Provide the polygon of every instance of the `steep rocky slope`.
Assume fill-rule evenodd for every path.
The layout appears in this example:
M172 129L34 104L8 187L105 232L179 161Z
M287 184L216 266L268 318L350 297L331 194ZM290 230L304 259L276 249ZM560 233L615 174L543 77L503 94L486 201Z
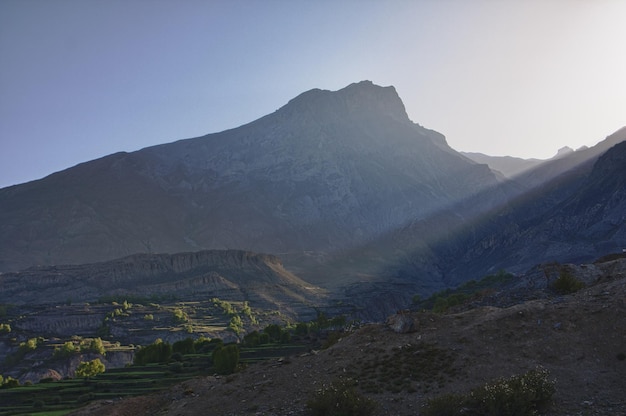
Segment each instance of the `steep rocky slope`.
M515 180L520 188L512 188L518 195L502 206L461 219L454 211L443 210L428 218L416 221L387 239L388 243L405 254L404 259L399 259L394 266L395 274L427 283L423 276L439 275L439 280L452 287L470 279L475 279L502 269L520 273L541 262L587 262L608 252L621 251L626 245L625 191L626 187L626 165L623 161L626 144L626 129L622 129L592 148L577 151L558 159L547 162ZM432 281L429 288L425 283L420 290L423 294L432 292L436 282ZM441 230L436 234L428 234L430 230ZM425 244L416 244L419 236ZM484 196L480 194L475 197L479 199Z
M18 270L35 265L92 263L141 252L177 252L207 249L238 249L279 254L288 262L312 251L320 256L368 242L389 231L496 184L497 179L487 166L475 164L450 148L440 134L422 127L409 120L401 100L393 87L380 87L368 82L361 82L336 91L311 90L297 97L275 112L251 123L228 131L144 149L133 153L117 153L52 175L41 180L0 190L0 271Z

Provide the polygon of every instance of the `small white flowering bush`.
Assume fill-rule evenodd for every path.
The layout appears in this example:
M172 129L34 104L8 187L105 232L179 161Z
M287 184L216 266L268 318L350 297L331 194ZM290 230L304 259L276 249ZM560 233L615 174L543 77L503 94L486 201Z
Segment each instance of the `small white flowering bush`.
M357 392L354 380L348 379L346 380L341 380L319 390L312 399L307 401L307 406L312 416L371 416L376 408L376 403L372 400Z
M523 375L499 380L472 390L468 395L446 395L430 400L422 412L423 416L454 416L458 415L471 416L532 416L547 408L555 391L554 381L550 380L548 371L542 368L538 368Z

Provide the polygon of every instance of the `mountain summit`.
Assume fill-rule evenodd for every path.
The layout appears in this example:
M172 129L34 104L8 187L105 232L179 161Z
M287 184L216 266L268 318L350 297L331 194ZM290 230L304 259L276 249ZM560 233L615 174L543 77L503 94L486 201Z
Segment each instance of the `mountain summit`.
M378 86L369 81L363 81L358 83L354 83L336 92L317 89L310 90L289 101L289 103L280 110L292 117L295 113L314 115L320 120L341 116L347 116L362 121L372 116L376 118L383 117L388 117L399 122L411 123L406 112L404 105L393 86L383 87Z
M112 259L140 252L176 252L209 249L237 249L286 255L311 252L322 255L354 247L465 198L498 182L486 165L475 164L450 148L441 134L424 128L410 121L401 100L393 87L381 87L365 80L334 92L316 89L303 93L273 113L235 129L143 149L132 153L118 153L73 167L40 180L0 190L0 270L15 270L34 265L90 263Z

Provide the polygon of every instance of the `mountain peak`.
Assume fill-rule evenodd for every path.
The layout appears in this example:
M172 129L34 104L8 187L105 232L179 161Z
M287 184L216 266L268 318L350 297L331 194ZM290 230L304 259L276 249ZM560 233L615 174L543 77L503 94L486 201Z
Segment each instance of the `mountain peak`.
M403 103L396 90L393 86L382 87L368 80L353 83L337 91L314 89L305 92L291 100L278 111L284 111L290 114L297 112L311 112L323 114L336 113L368 119L381 116L390 117L396 121L410 122Z

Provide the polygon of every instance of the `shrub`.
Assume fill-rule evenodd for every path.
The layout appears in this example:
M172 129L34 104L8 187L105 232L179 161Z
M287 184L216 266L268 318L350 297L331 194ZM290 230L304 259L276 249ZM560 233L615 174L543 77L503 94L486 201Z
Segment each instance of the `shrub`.
M585 287L584 283L576 278L570 273L566 270L561 270L557 279L552 283L551 288L555 291L560 294L568 294L573 293Z
M430 400L421 413L425 416L453 416L461 414L471 416L527 416L536 415L538 411L544 409L548 406L555 391L554 382L548 379L549 374L546 369L539 368L530 371L520 376L515 376L508 379L500 379L493 383L482 386L473 390L467 395L446 395Z
M315 396L307 401L306 405L313 416L368 416L373 414L377 406L376 402L358 393L352 380L348 379L333 383L329 386L318 391Z
M231 315L236 313L235 309L230 302L227 301L223 301L218 298L212 298L211 301L215 307L222 309L223 313L227 315Z
M189 320L188 316L182 309L178 308L177 308L173 310L173 314L175 321L183 323L187 322Z
M237 345L233 344L228 344L230 345L221 346L214 349L212 356L213 366L217 374L232 374L236 370L239 360L239 349Z
M0 324L0 333L9 333L11 332L11 328L10 324L5 323L1 323L3 324Z
M53 358L65 358L69 357L74 354L80 352L80 348L74 345L73 341L67 341L61 346L54 349Z

